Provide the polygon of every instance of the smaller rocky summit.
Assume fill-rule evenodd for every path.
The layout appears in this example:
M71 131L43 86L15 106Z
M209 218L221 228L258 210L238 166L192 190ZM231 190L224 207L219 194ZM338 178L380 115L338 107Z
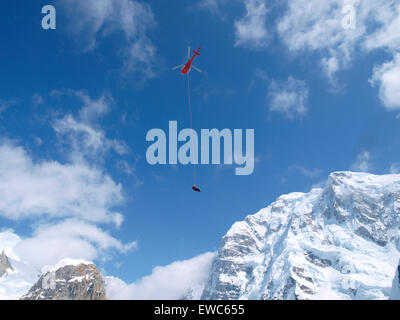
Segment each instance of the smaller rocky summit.
M81 260L80 261L68 259L62 261L54 267L44 272L41 276L36 284L30 289L28 293L21 298L21 300L107 300L104 287L104 281L95 264Z
M6 254L5 255L5 251L3 250L0 256L0 278L10 272L8 271L12 271L14 270L11 265Z

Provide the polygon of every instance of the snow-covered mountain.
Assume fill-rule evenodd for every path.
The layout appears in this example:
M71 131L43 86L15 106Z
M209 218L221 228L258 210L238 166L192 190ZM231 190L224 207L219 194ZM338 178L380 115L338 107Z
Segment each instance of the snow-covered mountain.
M399 298L399 273L398 269L400 254L400 175L385 175L379 176L365 173L337 172L330 175L324 189L314 189L307 193L294 193L282 196L266 208L240 222L235 223L223 238L219 252L213 263L212 270L201 299L378 299Z

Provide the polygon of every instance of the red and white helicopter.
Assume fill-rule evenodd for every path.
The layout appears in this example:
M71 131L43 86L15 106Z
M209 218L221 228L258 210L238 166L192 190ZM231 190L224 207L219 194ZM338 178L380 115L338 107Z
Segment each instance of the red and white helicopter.
M188 47L188 61L184 64L182 64L172 68L172 70L175 70L179 68L182 68L180 72L183 75L188 74L191 70L192 68L199 72L203 72L200 69L193 65L192 64L194 60L194 59L197 55L200 56L200 52L201 46L200 47L197 51L193 51L194 54L192 58L190 58L190 47Z

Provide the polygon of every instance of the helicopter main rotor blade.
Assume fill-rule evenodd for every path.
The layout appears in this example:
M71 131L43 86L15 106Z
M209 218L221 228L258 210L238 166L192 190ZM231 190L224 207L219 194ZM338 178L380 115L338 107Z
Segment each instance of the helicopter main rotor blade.
M189 45L188 50L188 61L190 58L190 52L191 48Z
M176 66L171 69L174 70L175 70L181 67L183 67L183 64Z
M202 70L193 65L192 64L192 68L196 69L195 70L199 72L204 72Z

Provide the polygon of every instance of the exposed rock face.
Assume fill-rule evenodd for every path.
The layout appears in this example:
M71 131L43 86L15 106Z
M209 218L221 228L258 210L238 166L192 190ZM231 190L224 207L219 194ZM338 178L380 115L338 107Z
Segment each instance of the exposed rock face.
M81 263L72 265L67 263L67 264L47 272L43 274L35 285L30 289L28 293L21 298L23 300L106 300L106 296L104 286L104 281L96 266L92 263Z
M399 285L399 275L395 276L400 256L400 175L387 175L379 176L363 173L337 172L330 175L324 189L312 189L309 193L295 193L279 197L274 203L254 215L249 216L242 222L235 223L222 240L218 255L213 264L208 282L203 292L202 299L387 299L394 296L392 286Z
M0 278L2 277L10 271L13 271L13 269L4 250L3 250L0 256Z
M399 264L397 268L396 274L393 281L392 288L391 297L389 297L393 300L400 300L400 261Z

